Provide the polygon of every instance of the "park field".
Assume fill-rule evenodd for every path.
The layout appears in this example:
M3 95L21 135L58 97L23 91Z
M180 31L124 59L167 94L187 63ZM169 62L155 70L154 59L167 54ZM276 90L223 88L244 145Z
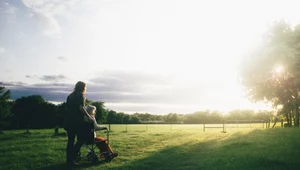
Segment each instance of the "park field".
M109 134L109 140L113 150L118 152L119 156L114 159L109 163L102 161L95 164L83 159L78 169L92 170L94 169L115 170L219 170L296 170L300 169L300 128L263 128L261 124L256 128L252 126L233 125L224 132L222 128L210 128L203 131L203 125L141 125L110 125L111 131ZM20 170L24 169L33 170L67 169L65 162L65 148L67 140L66 134L63 129L59 129L59 135L54 135L54 129L44 129L40 130L30 130L31 134L26 134L24 130L9 130L0 135L0 169L7 170ZM98 131L97 135L107 137L106 131Z

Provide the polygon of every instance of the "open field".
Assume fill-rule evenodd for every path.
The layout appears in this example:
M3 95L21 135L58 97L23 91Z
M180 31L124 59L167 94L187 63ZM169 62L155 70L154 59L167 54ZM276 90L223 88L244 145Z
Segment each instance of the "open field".
M113 169L117 170L126 169L130 170L153 169L174 170L172 169L219 170L227 169L234 170L251 170L256 169L277 170L295 170L300 168L300 149L299 140L300 142L299 128L276 128L272 129L256 128L232 128L225 133L221 133L222 129L209 129L204 133L200 125L128 125L126 131L126 125L111 125L110 143L114 150L119 152L119 156L109 163L99 163L95 165L87 161L83 161L79 169ZM31 134L24 134L25 130L12 130L0 135L0 151L1 155L0 160L0 169L16 169L20 170L25 169L37 169L41 170L52 169L66 169L65 162L65 147L67 139L64 131L60 128L60 135L54 135L53 129L47 129L43 130L31 130ZM106 133L102 131L96 134L106 137Z
M219 124L166 124L125 124L113 125L109 128L113 131L116 132L126 131L127 132L141 131L154 132L164 132L177 131L181 131L204 132L202 131L211 132L219 132L225 130L223 131L230 132L234 132L246 130L261 129L267 128L267 124L265 122L255 123L244 123L238 122L240 123ZM276 124L275 128L280 128L281 126L280 122ZM270 126L274 125L271 122ZM223 128L224 125L224 130Z

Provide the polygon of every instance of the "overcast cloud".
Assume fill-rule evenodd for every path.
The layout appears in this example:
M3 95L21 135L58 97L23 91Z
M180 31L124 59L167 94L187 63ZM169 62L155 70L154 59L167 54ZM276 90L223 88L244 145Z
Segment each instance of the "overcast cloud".
M258 105L247 100L237 79L238 65L242 58L259 40L270 24L275 20L285 19L293 24L299 23L298 1L294 0L263 1L257 0L213 0L209 1L191 0L80 0L0 0L0 73L0 83L12 91L12 99L35 94L39 94L47 100L53 102L63 102L72 91L77 81L85 81L88 86L86 97L91 100L105 102L106 107L113 110L131 113L136 112L163 113L188 113L203 109L218 110L270 108L263 105Z

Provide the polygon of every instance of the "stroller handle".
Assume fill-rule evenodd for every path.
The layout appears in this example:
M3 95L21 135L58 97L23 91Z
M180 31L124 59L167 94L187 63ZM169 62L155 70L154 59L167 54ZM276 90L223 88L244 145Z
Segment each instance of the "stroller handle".
M107 141L109 144L109 131L111 130L107 129Z

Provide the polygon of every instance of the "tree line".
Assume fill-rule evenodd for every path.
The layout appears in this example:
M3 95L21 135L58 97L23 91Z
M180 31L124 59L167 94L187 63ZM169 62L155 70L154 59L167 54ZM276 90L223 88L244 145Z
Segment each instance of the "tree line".
M23 96L15 100L10 100L10 91L0 86L0 129L35 129L44 128L63 127L64 121L66 102L56 105L47 101L40 95ZM230 112L226 115L217 111L200 111L190 114L183 114L171 113L164 115L158 115L146 113L141 113L127 114L122 112L118 112L105 108L104 102L98 101L87 100L86 103L93 105L97 108L96 117L98 123L107 124L129 124L152 123L177 123L192 124L215 123L222 123L225 119L236 120L246 119L249 120L269 120L272 116L272 112L265 111L255 112L252 110L235 110Z

